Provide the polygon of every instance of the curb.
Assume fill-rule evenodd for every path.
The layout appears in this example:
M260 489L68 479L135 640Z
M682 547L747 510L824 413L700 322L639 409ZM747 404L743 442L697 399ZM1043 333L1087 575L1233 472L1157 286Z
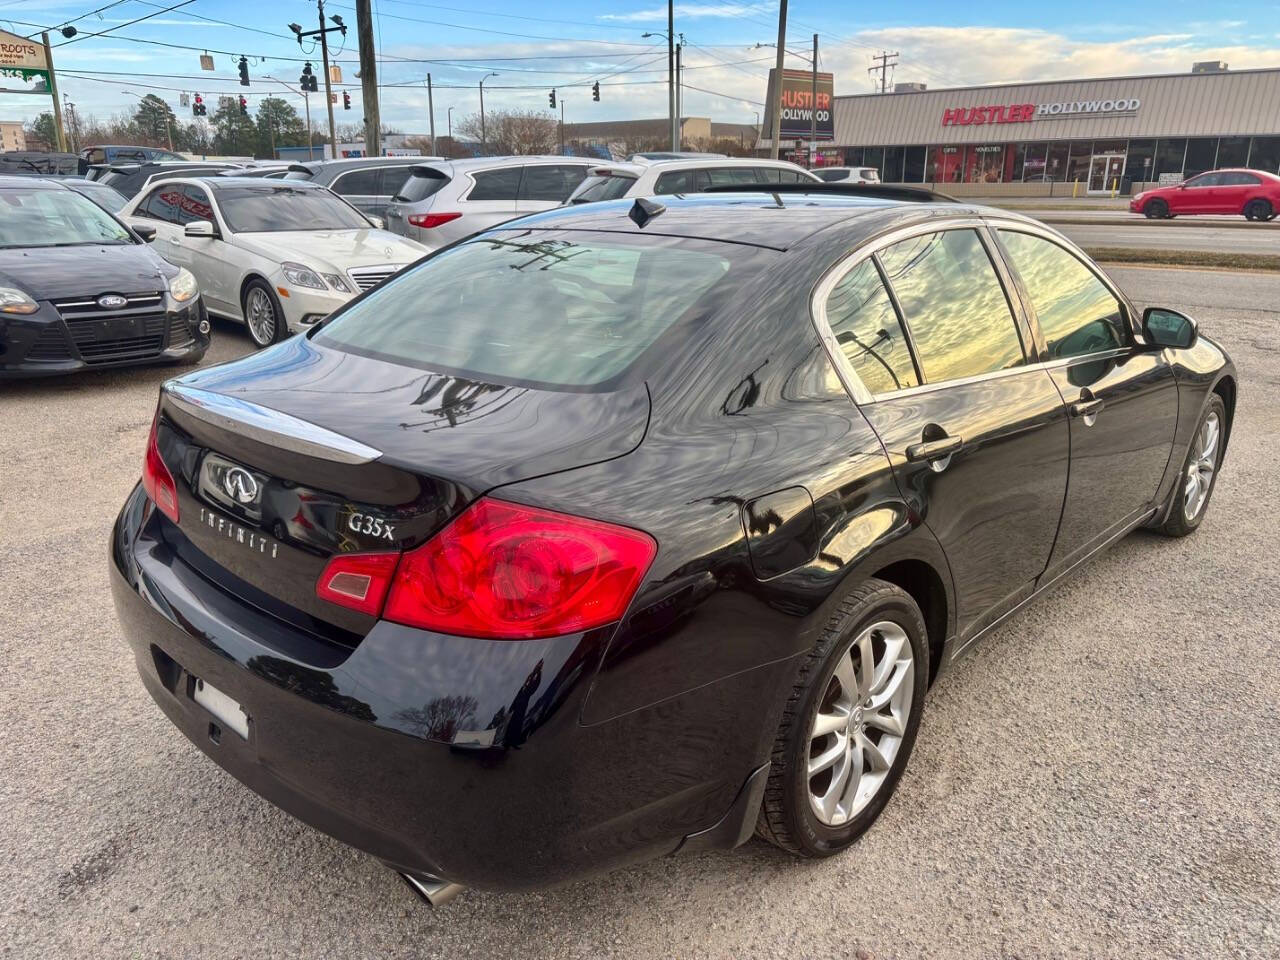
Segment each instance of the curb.
M1241 253L1224 253L1213 251L1187 251L1097 246L1081 246L1082 250L1097 262L1116 265L1179 266L1240 271L1267 272L1280 272L1280 255Z
M1132 219L1121 217L1109 218L1097 217L1091 218L1063 216L1034 217L1030 211L1020 210L1018 212L1048 224L1055 224L1108 227L1121 226L1143 226L1162 228L1239 229L1280 230L1280 220L1261 223L1247 221L1199 222L1188 220L1149 220L1138 214L1131 214Z

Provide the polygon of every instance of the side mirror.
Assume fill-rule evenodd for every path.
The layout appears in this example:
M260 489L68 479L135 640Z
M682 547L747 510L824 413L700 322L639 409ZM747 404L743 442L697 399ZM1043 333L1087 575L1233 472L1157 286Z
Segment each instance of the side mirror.
M155 226L145 225L134 225L130 228L143 242L150 243L155 240L157 233Z
M367 218L375 229L386 229L386 224L385 219L379 216L373 215L367 215Z
M1143 314L1142 328L1145 337L1152 345L1163 347L1188 348L1194 345L1198 335L1198 328L1195 320L1174 310L1152 307L1145 310Z
M191 238L199 238L212 239L218 236L217 230L214 224L207 220L197 220L186 224L184 231L184 236Z

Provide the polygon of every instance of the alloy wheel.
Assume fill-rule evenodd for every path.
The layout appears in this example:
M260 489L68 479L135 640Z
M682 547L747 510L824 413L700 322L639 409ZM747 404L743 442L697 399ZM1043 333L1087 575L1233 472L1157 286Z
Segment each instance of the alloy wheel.
M1203 508L1209 494L1217 464L1217 456L1221 430L1218 414L1212 411L1200 427L1193 444L1193 451L1187 467L1184 489L1184 515L1188 521L1195 519Z
M252 337L259 346L269 345L275 339L276 319L274 306L268 293L259 287L253 287L246 296L246 320Z
M867 806L883 786L902 745L913 700L915 663L911 642L902 626L884 619L864 629L838 659L821 698L810 731L806 761L810 807L820 822L832 827L844 825Z

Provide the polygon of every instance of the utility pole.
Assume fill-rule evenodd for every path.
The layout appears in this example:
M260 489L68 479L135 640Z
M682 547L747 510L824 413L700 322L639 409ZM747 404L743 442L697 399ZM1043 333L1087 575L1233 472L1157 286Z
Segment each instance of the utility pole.
M769 105L772 112L771 123L771 158L775 160L779 158L779 145L785 48L787 0L780 0L774 98L773 103Z
M560 108L560 155L565 156L565 109L564 98L560 98L559 104Z
M67 143L62 121L61 105L57 88L55 72L50 43L47 31L43 31L41 35L46 63L50 92L52 96L57 146L59 152L67 153Z
M816 32L813 36L813 51L811 79L811 132L807 168L813 170L817 143L816 133L818 48L819 37Z
M370 0L356 0L358 43L362 96L365 124L365 156L381 156L379 98L378 94L375 39Z
M492 76L498 76L498 72L492 72L483 77L479 82L480 112L482 140L481 155L487 155L487 139L485 123L484 101L483 96L483 85L485 80Z
M430 149L433 156L438 154L434 124L434 112L432 82L431 74L427 73L427 80L429 115L429 125Z
M879 66L869 68L868 73L874 77L877 71L882 75L879 83L879 93L887 93L887 79L889 69L896 65L899 52L894 52L883 51L870 59L874 62L879 61Z
M63 98L67 115L67 132L71 152L79 153L79 122L74 102L70 101L69 96L64 93Z
M668 50L669 117L671 126L671 144L670 149L674 151L678 150L679 138L677 127L675 92L674 67L674 0L668 0L668 28L667 32Z
M338 159L338 151L333 109L333 99L327 43L327 32L325 26L323 0L317 0L318 12L319 32L322 48L322 62L324 77L330 141L332 159Z
M683 114L682 91L682 56L683 36L681 33L680 38L681 42L676 44L675 49L676 79L676 150L682 149L682 124Z

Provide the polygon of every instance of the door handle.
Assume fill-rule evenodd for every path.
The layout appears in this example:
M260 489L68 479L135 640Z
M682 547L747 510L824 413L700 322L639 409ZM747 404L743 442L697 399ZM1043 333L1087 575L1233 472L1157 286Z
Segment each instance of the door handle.
M962 447L964 442L960 436L951 436L909 445L906 449L906 456L908 461L915 462L927 461L932 463L948 458Z
M1072 417L1085 419L1086 425L1092 425L1095 417L1104 407L1106 403L1101 399L1094 398L1090 399L1084 399L1071 404L1069 410Z

